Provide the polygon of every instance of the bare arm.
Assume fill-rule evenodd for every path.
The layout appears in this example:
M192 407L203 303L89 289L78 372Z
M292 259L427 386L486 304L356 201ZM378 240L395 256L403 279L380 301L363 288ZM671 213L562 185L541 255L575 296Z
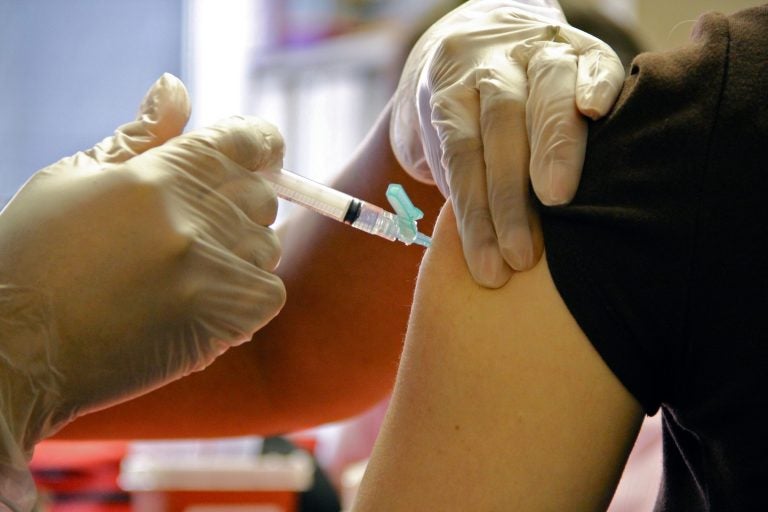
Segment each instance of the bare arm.
M284 432L353 415L376 403L391 390L402 346L416 273L423 251L415 246L407 247L365 234L311 213L292 220L283 233L283 256L279 270L288 290L288 301L280 315L254 337L253 341L229 351L204 371L192 375L130 402L81 418L65 429L58 437L71 438L200 437ZM387 183L403 183L415 204L425 212L424 231L428 233L443 200L435 188L412 182L396 163L389 146L388 117L383 116L334 186L345 191L383 206Z
M532 271L515 274L503 289L489 290L478 287L471 279L463 259L450 204L439 217L433 248L428 251L423 263L393 400L356 503L355 511L468 510L598 510L607 507L642 419L641 407L608 369L572 318L554 286L544 258Z

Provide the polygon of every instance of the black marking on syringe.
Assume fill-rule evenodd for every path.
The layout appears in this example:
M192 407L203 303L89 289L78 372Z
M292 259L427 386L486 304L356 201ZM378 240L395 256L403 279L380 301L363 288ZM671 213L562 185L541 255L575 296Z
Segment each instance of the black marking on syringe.
M361 213L362 206L362 202L356 199L352 199L350 203L347 211L344 217L343 222L349 224L353 224L359 217Z

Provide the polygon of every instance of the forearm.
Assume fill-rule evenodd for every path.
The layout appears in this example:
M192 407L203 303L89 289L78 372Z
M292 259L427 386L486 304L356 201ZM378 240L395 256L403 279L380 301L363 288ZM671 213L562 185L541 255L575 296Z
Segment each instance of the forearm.
M282 432L350 416L376 403L391 389L402 344L415 277L423 251L415 246L407 247L359 232L312 213L292 220L282 232L283 256L279 270L288 290L288 302L278 317L256 334L252 342L230 350L203 372L196 373L140 398L85 417L65 429L58 437L81 438L216 436ZM390 150L386 118L381 119L333 186L349 193L381 205L388 182L403 182L414 203L425 212L423 231L429 233L442 199L434 188L413 182L398 167Z

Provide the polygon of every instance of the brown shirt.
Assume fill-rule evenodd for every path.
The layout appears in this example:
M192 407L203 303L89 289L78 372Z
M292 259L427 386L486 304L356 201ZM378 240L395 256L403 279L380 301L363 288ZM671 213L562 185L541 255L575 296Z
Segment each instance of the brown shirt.
M604 360L650 415L662 408L664 423L664 477L657 510L764 510L768 477L768 318L768 29L768 5L732 15L708 14L699 19L688 46L664 53L645 53L636 58L615 109L607 119L592 126L580 191L570 206L550 208L540 207L548 259L554 280L568 307Z

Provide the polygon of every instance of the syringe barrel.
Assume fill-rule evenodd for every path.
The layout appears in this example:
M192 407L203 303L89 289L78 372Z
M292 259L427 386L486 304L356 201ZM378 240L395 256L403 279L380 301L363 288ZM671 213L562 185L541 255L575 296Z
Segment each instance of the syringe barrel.
M265 171L260 174L271 183L276 193L280 197L313 210L321 214L343 222L350 205L354 198L349 195L294 173L282 169L278 171Z
M282 169L278 171L263 171L259 174L270 181L277 195L282 198L301 205L321 214L351 225L356 228L392 241L399 240L408 245L412 243L428 246L430 238L417 232L415 221L410 221L405 230L401 232L401 219L396 215L379 207L286 170Z
M351 225L368 233L380 236L391 241L398 239L399 232L397 220L395 215L377 206L371 204L364 201L360 201L360 213Z

